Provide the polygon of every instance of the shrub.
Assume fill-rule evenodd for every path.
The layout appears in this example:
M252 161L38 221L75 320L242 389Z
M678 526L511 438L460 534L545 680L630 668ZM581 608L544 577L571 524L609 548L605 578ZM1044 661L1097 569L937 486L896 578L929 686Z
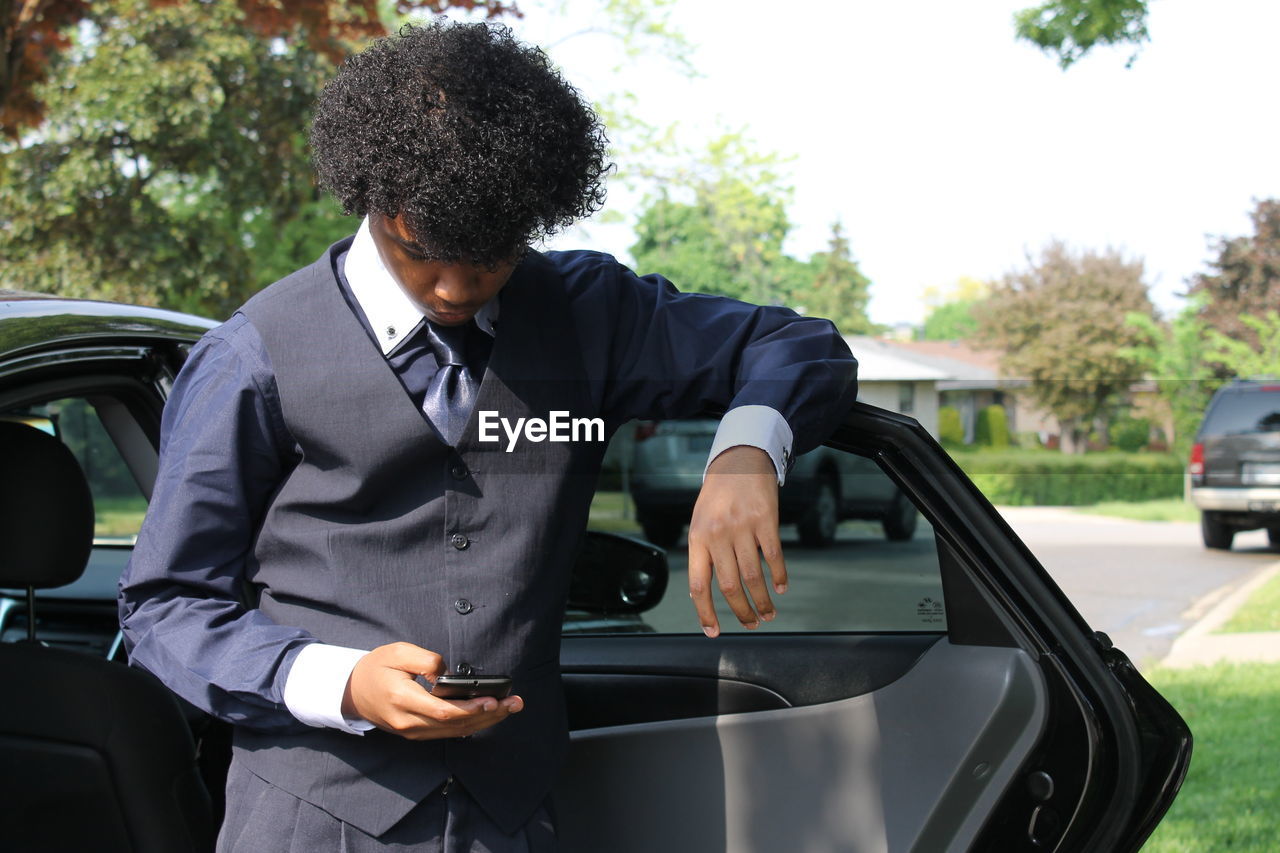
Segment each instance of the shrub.
M1150 423L1147 419L1128 417L1119 417L1111 424L1110 433L1111 442L1113 446L1123 451L1130 452L1141 450L1147 447L1150 441L1151 427Z
M1008 450L960 455L955 459L992 503L1007 505L1087 505L1108 501L1141 501L1182 496L1183 490L1183 460L1175 454L1157 453L1132 454L1116 452L1076 455L1034 450Z
M939 408L938 419L939 441L945 447L951 448L958 447L964 444L964 430L959 410L952 406L943 406Z
M975 443L983 447L989 447L995 449L1007 449L1010 445L1010 434L1008 424L1007 415L1003 406L994 404L979 410L975 430Z
M1038 431L1020 431L1014 435L1014 444L1020 448L1039 448L1043 446Z

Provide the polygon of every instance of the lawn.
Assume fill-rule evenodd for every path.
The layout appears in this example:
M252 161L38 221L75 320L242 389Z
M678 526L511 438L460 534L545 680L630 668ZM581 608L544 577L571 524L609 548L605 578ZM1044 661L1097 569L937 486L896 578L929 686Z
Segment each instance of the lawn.
M1222 664L1185 670L1156 670L1148 677L1189 723L1195 739L1189 775L1173 806L1143 849L1143 853L1274 853L1280 843L1280 681L1280 664Z
M1200 517L1198 509L1180 498L1169 498L1155 500L1131 502L1113 501L1075 508L1079 513L1102 515L1142 521L1177 521L1198 522Z
M136 535L141 525L147 506L145 498L140 495L133 498L117 498L95 497L94 503L95 515L95 536L105 538L128 538Z
M635 535L641 535L641 529L635 518L634 506L627 493L601 490L596 492L591 503L589 529Z
M1280 574L1254 592L1245 603L1217 633L1280 631ZM1276 709L1280 714L1280 706Z

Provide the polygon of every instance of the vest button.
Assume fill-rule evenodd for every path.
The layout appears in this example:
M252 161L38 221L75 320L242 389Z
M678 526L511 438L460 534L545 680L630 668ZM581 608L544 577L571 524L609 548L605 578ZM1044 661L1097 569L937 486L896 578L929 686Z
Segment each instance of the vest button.
M461 464L456 464L449 470L453 478L460 481L466 479L469 473L466 467Z
M473 668L469 663L463 662L458 665L455 669L455 674L462 676L469 676L473 674Z
M455 609L459 614L466 615L473 611L474 607L472 603L468 599L460 598L454 604Z
M470 541L467 536L460 533L455 533L450 538L450 544L456 549L461 551L469 547Z

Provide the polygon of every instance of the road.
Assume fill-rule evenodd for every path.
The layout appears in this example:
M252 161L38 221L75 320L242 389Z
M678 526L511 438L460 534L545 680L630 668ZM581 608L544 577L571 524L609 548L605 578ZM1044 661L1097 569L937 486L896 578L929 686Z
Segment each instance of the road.
M1002 512L1094 629L1103 631L1143 669L1166 655L1174 639L1225 594L1280 558L1280 553L1268 547L1264 531L1238 534L1233 552L1206 551L1201 545L1198 525L1184 522L1141 522L1087 515L1057 508L1009 508ZM875 524L845 521L836 544L825 550L801 549L790 527L783 527L783 545L791 581L789 593L777 599L779 619L761 626L761 631L930 630L939 619L934 607L942 599L931 532L923 522L914 540L907 543L886 543ZM663 602L642 618L660 632L685 632L699 630L687 593L687 567L684 542L669 552L672 586ZM723 630L743 630L717 596L717 607Z
M836 543L825 549L805 549L799 545L790 526L782 529L782 542L789 575L789 592L774 599L780 615L775 622L761 624L761 631L853 631L939 630L941 620L928 606L924 614L919 613L922 601L942 601L935 546L928 526L922 523L915 538L909 542L887 543L877 523L843 522ZM672 585L662 603L644 615L643 620L661 632L684 632L700 630L687 591L687 554L684 542L669 551ZM722 630L743 631L717 591L713 592Z
M1232 552L1211 551L1203 548L1198 524L1181 522L1143 522L1079 514L1068 510L1045 508L1007 508L1001 512L1095 629L1103 631L1142 669L1166 655L1174 640L1220 599L1261 570L1280 559L1280 553L1268 547L1264 530L1237 534Z

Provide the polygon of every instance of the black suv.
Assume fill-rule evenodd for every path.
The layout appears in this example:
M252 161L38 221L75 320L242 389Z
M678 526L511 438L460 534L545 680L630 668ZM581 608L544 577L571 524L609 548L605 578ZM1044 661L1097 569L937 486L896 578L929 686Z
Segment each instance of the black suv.
M1280 380L1239 380L1219 390L1210 403L1192 449L1189 470L1193 503L1202 511L1202 533L1205 547L1230 550L1236 531L1266 528L1271 545L1280 546Z

